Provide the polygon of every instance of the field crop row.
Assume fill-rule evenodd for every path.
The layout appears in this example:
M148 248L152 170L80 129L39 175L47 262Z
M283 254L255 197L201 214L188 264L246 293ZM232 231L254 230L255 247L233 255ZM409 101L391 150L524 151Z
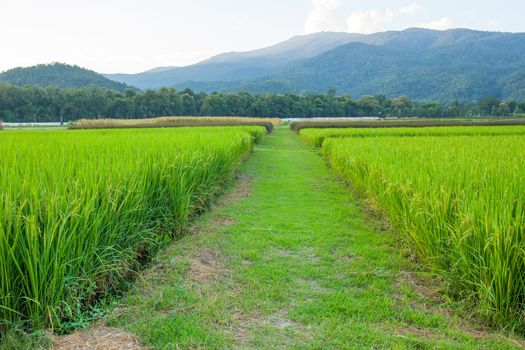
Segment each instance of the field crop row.
M438 120L426 119L397 119L377 120L373 121L367 120L363 121L327 120L320 120L293 122L289 125L291 129L298 133L304 129L317 128L315 129L342 128L402 128L412 127L416 128L437 127L470 126L508 126L525 125L525 120L516 118L518 119L483 120L485 119L461 120Z
M98 129L121 128L149 128L172 127L217 126L262 126L266 128L268 133L272 132L274 126L278 126L282 124L281 120L277 118L259 118L237 117L158 117L160 118L137 119L82 119L71 124L68 128L75 129Z
M513 327L524 332L525 296L525 180L525 138L500 127L493 127L487 135L461 136L463 131L448 130L449 137L427 135L419 137L398 137L407 134L407 130L363 131L368 137L326 138L323 143L323 152L337 171L360 193L371 200L389 218L421 262L443 277L450 294L473 305L476 312L494 324ZM315 141L320 133L308 130L300 134Z
M301 137L309 143L318 147L322 146L324 139L329 138L360 137L393 136L407 137L416 136L461 136L500 135L525 135L525 126L464 126L460 127L454 126L452 127L426 127L380 128L356 128L312 129L302 129L300 132Z
M0 139L0 266L0 335L14 324L23 324L32 329L62 326L86 310L88 306L121 286L133 273L158 247L180 232L181 228L215 196L238 163L249 153L255 140L264 137L265 131L262 127L194 128L131 130L29 131L4 132Z

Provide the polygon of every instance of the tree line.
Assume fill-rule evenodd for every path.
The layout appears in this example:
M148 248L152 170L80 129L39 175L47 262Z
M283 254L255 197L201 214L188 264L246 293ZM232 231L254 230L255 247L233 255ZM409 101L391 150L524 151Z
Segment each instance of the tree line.
M131 89L121 92L103 89L97 86L61 89L54 87L15 86L8 84L0 84L0 120L7 122L65 122L82 118L94 119L99 118L146 118L164 116L241 116L295 118L334 117L435 117L506 116L525 113L525 101L503 101L495 97L487 97L476 103L470 103L455 101L448 103L433 101L414 101L405 96L391 99L381 96L370 96L354 99L348 95L337 95L333 90L323 94L294 95L290 94L268 94L254 95L246 93L233 93L229 94L215 93L196 93L189 89L178 91L173 88L162 88L158 90L148 90L143 92Z

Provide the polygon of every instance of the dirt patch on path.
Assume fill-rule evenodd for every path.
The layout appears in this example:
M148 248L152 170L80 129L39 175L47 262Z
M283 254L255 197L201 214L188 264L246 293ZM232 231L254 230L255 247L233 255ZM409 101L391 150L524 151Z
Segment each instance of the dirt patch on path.
M219 260L219 252L206 248L199 250L197 255L189 259L189 263L191 267L191 278L200 284L215 280L221 275L229 272L223 265Z
M264 315L257 312L248 314L244 314L240 311L233 314L234 320L229 326L227 332L233 339L235 346L234 348L247 349L258 348L255 344L254 334L256 334L264 328L267 332L271 329L278 334L281 340L284 344L274 347L268 346L268 348L272 348L287 349L296 347L295 340L299 339L304 343L312 342L313 338L310 326L305 326L292 320L285 309L281 309L269 314Z
M231 272L223 266L220 257L224 255L222 251L204 248L196 251L194 257L190 252L190 257L188 261L190 265L191 269L190 275L193 280L199 283L204 283L215 280L221 276ZM245 174L240 174L236 176L236 184L233 190L221 197L211 211L215 212L218 208L234 204L251 194L251 177ZM204 224L200 223L188 229L193 238L195 239L219 228L227 227L236 224L235 220L229 216L219 215L215 215L212 219Z
M224 206L233 204L250 195L252 191L251 185L252 179L249 175L242 173L235 176L236 183L233 191L228 193L220 198L216 206Z
M121 330L104 326L99 326L89 330L75 333L70 335L55 337L53 343L53 350L141 350L146 349L141 343L137 337L129 333L124 332Z
M436 277L432 277L424 278L418 275L413 271L404 270L400 272L397 278L397 286L398 288L403 285L409 286L412 290L421 296L433 301L438 304L445 304L445 299L442 294L442 289L441 287L442 281L436 279Z

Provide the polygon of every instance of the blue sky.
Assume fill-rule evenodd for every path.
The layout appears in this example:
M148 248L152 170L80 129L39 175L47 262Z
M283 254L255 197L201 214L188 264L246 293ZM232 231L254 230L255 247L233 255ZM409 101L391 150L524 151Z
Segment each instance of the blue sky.
M102 72L137 72L160 66L187 65L225 51L242 51L268 46L296 35L326 30L368 33L387 30L399 30L411 27L446 29L459 27L495 31L525 32L525 0L476 1L472 0L374 0L367 1L347 0L191 0L83 0L0 0L0 70L16 67L57 61L75 64Z

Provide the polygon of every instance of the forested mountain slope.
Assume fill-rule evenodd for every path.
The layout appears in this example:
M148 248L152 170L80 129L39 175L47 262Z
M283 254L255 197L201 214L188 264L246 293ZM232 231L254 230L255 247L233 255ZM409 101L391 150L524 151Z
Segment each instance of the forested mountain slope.
M111 89L122 91L128 87L126 84L110 80L102 75L93 71L76 66L59 63L53 63L51 64L43 64L25 68L15 68L0 73L0 82L7 83L20 86L29 85L45 87L50 86L61 88L77 88L91 85L95 85L102 88Z

